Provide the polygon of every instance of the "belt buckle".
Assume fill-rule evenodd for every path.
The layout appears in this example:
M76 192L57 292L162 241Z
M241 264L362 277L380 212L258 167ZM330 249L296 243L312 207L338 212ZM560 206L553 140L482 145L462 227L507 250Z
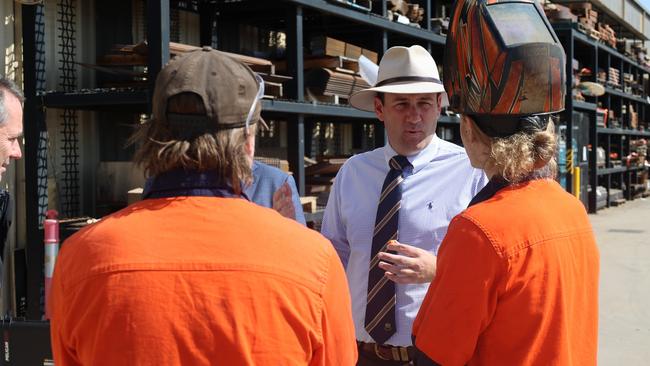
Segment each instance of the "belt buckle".
M408 352L407 347L399 347L400 354L401 356L403 361L411 361Z
M379 351L379 345L376 343L374 343L374 350L377 357L383 360L387 361L391 361L391 359L389 358L385 358Z

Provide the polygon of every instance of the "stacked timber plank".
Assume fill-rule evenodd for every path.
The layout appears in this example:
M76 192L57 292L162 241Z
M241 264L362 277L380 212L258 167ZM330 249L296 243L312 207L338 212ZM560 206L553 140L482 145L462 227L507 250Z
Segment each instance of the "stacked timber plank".
M81 66L95 70L106 75L111 75L99 86L104 87L121 87L125 88L132 87L137 88L145 86L147 81L146 68L148 61L147 57L136 53L134 50L134 45L127 45L117 44L112 46L108 54L102 56L97 58L96 64L84 63L79 63Z
M334 181L336 175L347 159L343 157L319 157L315 163L305 168L306 188L306 195L317 195L324 192L329 192Z
M608 70L608 75L607 84L611 86L612 87L619 89L621 85L620 80L620 71L614 67L610 67Z
M577 2L571 3L566 6L550 3L544 4L544 10L548 18L552 22L569 22L577 24L577 29L594 39L608 45L613 48L616 48L617 44L616 32L612 29L610 25L604 23L598 22L598 12L592 8L592 4L588 2Z
M350 43L344 42L330 37L322 36L316 36L311 39L310 44L311 56L331 56L335 57L342 56L353 59L358 59L362 54L376 64L378 60L378 54L375 52Z
M350 73L344 72L340 69L316 68L309 71L305 77L305 82L309 96L317 100L337 104L344 104L349 98L350 94L369 87L368 83L359 76L354 73Z
M596 29L596 25L598 22L598 12L592 9L591 3L587 2L583 2L579 3L570 3L569 6L572 12L577 15L579 28L582 31L590 37L596 40L600 40L600 33Z
M573 14L570 8L566 6L547 2L544 6L544 10L547 17L551 22L567 22L577 23L578 19L577 15Z
M635 78L633 74L629 73L623 73L623 89L624 93L634 95L635 93L636 85L638 85Z
M113 82L109 85L101 85L104 87L141 87L143 88L147 86L147 76L144 67L148 65L148 44L144 41L134 45L116 45L111 49L110 53L99 57L96 65L88 64L81 65L92 68L102 72L131 76L126 80L121 80ZM225 53L250 67L254 71L258 73L265 81L265 98L274 98L283 96L283 83L293 78L276 74L274 64L268 60L234 53L224 52ZM173 42L169 43L170 57L199 49L200 47Z
M402 23L418 27L424 17L425 9L418 4L414 4L410 3L406 0L387 0L387 15L389 19Z
M597 28L600 35L600 41L608 45L613 48L616 48L617 44L616 32L607 24L602 23L598 23Z
M650 66L650 58L648 55L647 49L642 41L627 39L618 39L617 44L617 48L619 52L635 60L640 64L646 66Z
M368 83L359 76L358 58L363 55L376 64L378 57L377 53L346 42L323 36L318 36L311 39L310 46L311 54L305 56L304 67L307 71L305 77L306 96L308 100L338 104L345 104L352 93L369 87Z

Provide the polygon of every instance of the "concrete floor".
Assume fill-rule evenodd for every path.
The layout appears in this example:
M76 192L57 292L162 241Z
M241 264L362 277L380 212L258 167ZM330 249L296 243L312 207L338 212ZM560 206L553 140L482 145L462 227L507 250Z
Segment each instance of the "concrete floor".
M601 257L600 296L599 365L650 365L650 199L638 199L619 206L602 210L590 217L596 235Z

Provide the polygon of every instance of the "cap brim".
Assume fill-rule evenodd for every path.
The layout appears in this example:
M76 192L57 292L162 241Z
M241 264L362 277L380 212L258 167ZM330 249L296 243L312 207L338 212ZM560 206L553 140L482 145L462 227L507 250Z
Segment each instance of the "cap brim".
M413 94L428 93L442 93L442 101L441 106L445 107L449 106L448 98L443 85L437 83L425 82L407 82L405 83L396 83L362 90L352 94L349 100L349 104L358 109L371 112L375 111L374 103L374 99L377 93Z

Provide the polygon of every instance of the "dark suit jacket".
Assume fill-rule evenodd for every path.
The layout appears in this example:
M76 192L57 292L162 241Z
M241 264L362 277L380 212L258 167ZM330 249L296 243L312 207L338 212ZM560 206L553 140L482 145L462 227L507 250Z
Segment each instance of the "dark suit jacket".
M244 191L251 201L257 204L265 207L272 208L272 198L275 191L281 187L284 182L288 182L292 192L292 196L296 215L296 220L304 225L306 224L298 192L293 177L279 169L254 160L253 169L253 183Z

